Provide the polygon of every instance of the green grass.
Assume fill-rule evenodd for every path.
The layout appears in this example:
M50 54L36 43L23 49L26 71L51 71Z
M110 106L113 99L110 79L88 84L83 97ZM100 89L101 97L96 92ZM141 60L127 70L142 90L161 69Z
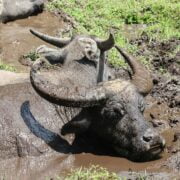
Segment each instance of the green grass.
M12 72L16 72L16 68L10 65L3 63L0 59L0 70L11 71Z
M37 60L40 56L34 51L30 51L29 53L23 56L23 58L27 59L28 58L32 61L36 61L36 58Z
M52 179L57 180L92 180L126 180L130 179L124 176L120 175L119 175L113 172L108 171L107 169L98 165L92 165L88 168L86 168L80 167L82 168L71 169L70 173L64 176L57 176L54 178ZM148 175L147 177L146 171L143 173L129 172L132 177L132 179L141 180L147 180Z
M66 180L102 180L100 179L107 180L120 180L117 174L110 172L106 169L102 167L93 165L89 168L81 168L73 170L63 179Z
M115 36L116 43L121 46L126 48L129 52L135 53L137 48L135 45L131 45L128 38L123 35L123 29L125 25L136 24L145 24L147 25L146 29L142 29L149 35L149 37L161 40L169 39L173 37L180 38L180 15L179 11L180 7L180 1L176 0L112 0L89 0L91 1L85 0L82 1L78 0L51 0L47 5L47 9L52 10L57 9L61 10L65 12L75 19L78 24L76 28L74 29L74 33L86 33L95 35L103 38L107 37L110 30L112 30ZM124 61L119 60L119 55L115 50L111 50L110 55L110 63L114 65L124 65ZM142 33L141 31L138 33ZM136 29L133 30L136 31Z

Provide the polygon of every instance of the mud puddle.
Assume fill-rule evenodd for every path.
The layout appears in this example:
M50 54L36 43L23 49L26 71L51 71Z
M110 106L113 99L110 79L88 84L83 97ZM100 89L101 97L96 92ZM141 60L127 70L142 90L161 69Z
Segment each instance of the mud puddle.
M52 177L63 176L70 172L71 169L83 167L88 167L91 165L99 165L106 168L110 171L115 172L120 174L122 170L123 171L143 172L146 171L151 172L155 172L153 171L159 172L164 171L157 168L151 168L155 166L154 165L166 160L166 156L162 159L149 162L142 163L138 163L132 162L124 158L105 156L99 156L85 153L76 155L61 155L52 153L54 155L48 155L40 157L16 158L4 161L1 161L0 172L2 174L4 174L5 179L28 179L26 180L33 179L43 179L46 177L48 180Z
M174 170L170 168L164 167L164 164L166 164L168 159L172 156L173 152L172 154L171 148L173 148L178 149L178 148L180 144L178 142L174 142L174 129L168 129L164 131L163 130L162 134L166 141L166 147L163 153L156 159L151 161L143 162L134 162L125 158L121 157L117 157L102 155L98 155L87 153L77 154L73 157L75 157L74 166L75 168L80 167L88 167L91 165L99 165L106 168L110 171L115 172L119 174L124 171L129 172L127 171L136 172L144 172L146 171L150 173L152 172L156 172L158 173L163 172L170 173L175 172Z
M0 174L4 174L5 179L19 179L17 180L25 179L29 180L32 179L36 180L37 179L47 179L54 178L58 176L64 176L69 173L71 169L83 167L88 167L92 165L99 165L106 168L110 171L115 172L121 175L121 172L127 172L126 175L130 172L142 172L152 173L150 172L157 173L161 178L166 172L169 175L167 176L176 174L178 173L168 168L162 166L167 163L167 159L171 156L171 153L166 149L162 154L160 159L147 162L133 162L125 158L119 157L115 157L103 155L97 155L89 153L71 154L66 154L58 153L53 151L41 156L35 157L14 158L6 160L0 162ZM173 142L174 132L171 130L164 132L163 134L166 139L167 143L167 147L173 146Z
M46 43L33 36L29 31L30 28L33 28L37 30L42 32L47 33L50 35L54 35L65 26L62 19L52 13L47 12L43 12L37 16L32 16L26 19L23 19L7 23L8 24L0 24L0 57L3 62L7 64L13 65L17 70L23 72L28 70L28 68L22 65L18 62L18 59L23 55L29 53L32 49L36 49L39 46Z

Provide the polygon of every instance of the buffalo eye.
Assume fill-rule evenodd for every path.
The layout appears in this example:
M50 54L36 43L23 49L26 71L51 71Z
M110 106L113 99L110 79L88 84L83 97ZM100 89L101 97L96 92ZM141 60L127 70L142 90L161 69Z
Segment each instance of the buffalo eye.
M118 103L117 104L113 104L109 103L107 107L103 108L103 112L102 112L105 118L108 119L118 119L122 118L122 117L125 113L125 111L123 107Z

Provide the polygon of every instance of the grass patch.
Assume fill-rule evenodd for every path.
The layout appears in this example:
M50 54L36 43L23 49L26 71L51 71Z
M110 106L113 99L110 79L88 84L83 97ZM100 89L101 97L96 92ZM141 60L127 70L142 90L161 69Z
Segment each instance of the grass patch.
M93 165L89 168L81 168L73 170L63 179L66 180L102 180L100 179L105 180L120 180L120 179L117 174L110 172L106 169L102 167Z
M127 177L124 175L119 175L113 172L108 171L107 169L98 165L92 165L88 168L80 168L72 169L69 174L65 175L64 177L60 176L53 178L55 180L91 180L127 180L132 178L128 178L131 177L133 178L131 179L141 180L147 180L148 178L148 174L147 176L146 171L142 173L130 172L128 173L127 171L128 177Z
M34 62L35 60L36 62L36 58L37 59L40 57L39 54L38 54L34 51L30 51L28 54L24 55L23 56L24 59L29 59Z
M116 43L121 46L126 48L129 52L135 53L137 48L135 45L131 45L128 38L123 35L123 28L125 25L138 24L144 24L148 26L141 31L144 31L149 35L149 37L161 40L169 39L173 37L180 38L180 15L179 11L180 7L180 1L176 0L118 0L120 1L114 0L100 0L92 0L90 1L86 0L82 1L78 0L51 0L47 5L47 9L51 10L58 9L65 12L75 19L78 24L78 26L74 29L74 33L86 33L96 35L99 37L107 37L110 30L114 32ZM116 66L120 66L124 65L124 61L119 60L119 55L115 50L111 50L109 58L110 63ZM133 30L136 31L136 29Z
M16 68L10 65L6 64L1 61L0 62L0 70L11 71L12 72L16 72Z

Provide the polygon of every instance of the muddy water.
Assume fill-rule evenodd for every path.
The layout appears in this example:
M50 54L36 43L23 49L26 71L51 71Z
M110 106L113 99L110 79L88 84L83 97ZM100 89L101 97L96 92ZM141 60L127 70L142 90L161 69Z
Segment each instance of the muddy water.
M91 164L103 166L104 167L111 171L119 173L122 171L144 171L146 170L150 172L159 171L163 171L158 169L159 167L158 165L161 161L166 159L166 158L149 162L143 163L137 163L126 160L128 159L106 156L99 156L91 154L86 154L86 153L74 155L67 155L53 154L55 153L44 156L38 157L20 158L16 158L4 161L5 162L2 161L0 166L1 168L1 174L4 174L7 179L43 179L46 177L54 177L58 175L60 175L67 174L72 168L85 167L89 167ZM157 166L156 168L154 167Z
M12 22L10 22L6 24L0 24L0 58L1 58L3 62L10 64L14 66L20 71L26 71L27 69L28 68L22 65L18 62L19 57L29 52L33 49L37 48L40 45L45 44L47 44L30 34L29 29L33 28L42 32L47 33L50 35L54 35L58 32L57 31L63 28L63 21L58 17L50 13L46 12L42 13L37 16L32 16L26 19L23 19Z
M124 171L129 171L129 170L137 172L144 171L146 170L148 172L155 172L168 171L166 172L170 171L166 169L161 167L161 166L171 155L166 148L164 151L158 159L146 162L133 162L125 158L119 157L104 156L100 156L92 154L87 154L87 153L75 155L75 161L74 163L75 167L79 167L83 166L84 167L88 167L92 164L96 164L104 167L111 171L119 173L119 172ZM171 147L175 144L173 142L174 136L174 132L172 129L168 129L162 133L163 136L166 140L166 145L167 147Z
M6 160L0 162L0 174L4 174L7 179L28 179L26 180L33 179L45 179L45 177L50 180L50 177L62 176L66 174L73 168L84 167L88 167L92 164L95 165L99 165L104 167L111 171L121 174L121 171L127 171L144 172L145 170L148 172L171 172L169 169L161 168L161 164L165 163L170 154L167 153L167 149L165 151L160 159L155 160L147 162L133 162L121 157L102 156L88 153L72 154L65 154L54 152L50 152L45 155L38 157L15 158ZM167 141L168 146L172 145L173 135L173 131L167 131L163 133Z

